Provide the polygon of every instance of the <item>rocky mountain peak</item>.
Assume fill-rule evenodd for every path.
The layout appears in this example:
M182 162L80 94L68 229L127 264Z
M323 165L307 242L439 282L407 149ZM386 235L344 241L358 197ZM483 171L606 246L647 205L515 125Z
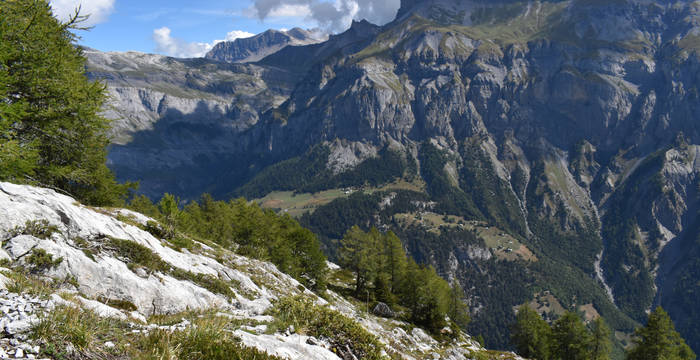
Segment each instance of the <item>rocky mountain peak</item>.
M276 52L289 45L306 45L321 42L327 40L327 35L320 31L310 30L306 30L299 28L294 28L287 31L282 31L271 29L257 35L247 38L240 38L233 41L227 41L218 43L215 47L206 54L206 58L224 62L239 63L255 62L267 56Z

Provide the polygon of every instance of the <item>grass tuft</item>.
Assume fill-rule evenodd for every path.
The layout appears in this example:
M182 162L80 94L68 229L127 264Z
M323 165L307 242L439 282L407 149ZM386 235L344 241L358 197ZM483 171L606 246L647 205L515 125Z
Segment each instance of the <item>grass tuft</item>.
M280 299L269 312L277 320L272 324L271 329L285 329L292 325L296 331L319 338L328 338L333 350L336 354L343 354L349 350L357 359L382 359L382 352L383 348L376 337L363 328L356 322L350 318L326 306L318 306L309 298L302 296L296 296Z

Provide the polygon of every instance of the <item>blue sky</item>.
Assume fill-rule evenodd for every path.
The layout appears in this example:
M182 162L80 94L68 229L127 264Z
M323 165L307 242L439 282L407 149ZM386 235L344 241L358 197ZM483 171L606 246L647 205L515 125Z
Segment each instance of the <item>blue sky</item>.
M400 0L203 0L196 1L168 0L50 0L55 14L59 19L65 19L78 5L82 5L82 13L92 14L87 24L93 26L92 30L78 33L82 38L80 44L104 51L137 51L183 57L201 56L218 41L250 36L270 29L319 28L332 33L343 31L349 26L351 20L365 18L375 23L384 23L391 20L395 14Z

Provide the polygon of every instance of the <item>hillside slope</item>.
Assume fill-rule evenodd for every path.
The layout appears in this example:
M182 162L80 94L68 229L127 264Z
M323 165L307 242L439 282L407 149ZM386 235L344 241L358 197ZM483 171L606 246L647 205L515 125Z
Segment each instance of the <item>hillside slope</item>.
M340 346L341 334L327 333L320 337L303 329L280 328L280 313L274 311L281 301L307 301L306 306L317 306L320 313L328 305L330 321L340 321L343 314L378 339L385 358L420 359L438 354L445 359L466 359L481 354L489 358L517 358L511 355L485 351L465 333L457 336L455 341L437 341L420 329L398 321L377 317L330 291L321 298L269 263L243 257L218 247L196 242L192 250L182 249L145 231L149 218L127 210L92 208L81 205L71 198L48 189L0 183L0 228L2 268L1 287L14 293L34 295L35 307L25 309L31 316L2 322L7 335L16 339L8 345L0 344L0 351L15 351L25 345L17 345L17 339L27 344L27 332L36 334L52 317L58 311L77 306L128 326L126 332L136 333L162 330L173 333L190 331L205 319L219 319L243 346L255 348L286 359L326 359L355 358L362 344L348 340ZM77 357L88 352L102 351L116 356L131 343L139 342L117 332L93 344L71 343ZM51 346L66 346L66 343L48 343L33 339L32 352L50 355ZM25 307L22 301L6 305Z

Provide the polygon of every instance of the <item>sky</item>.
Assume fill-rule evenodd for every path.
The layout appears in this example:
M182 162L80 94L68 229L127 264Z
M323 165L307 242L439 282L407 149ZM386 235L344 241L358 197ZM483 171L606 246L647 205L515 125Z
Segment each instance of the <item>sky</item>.
M79 5L83 15L90 15L83 25L93 26L90 31L79 31L79 44L103 51L136 51L180 57L201 57L219 41L249 37L269 29L284 30L299 27L306 29L318 29L330 33L338 33L347 29L353 20L365 19L376 24L383 24L393 19L400 5L400 0L200 0L196 1L186 0L50 0L56 18L66 21Z

